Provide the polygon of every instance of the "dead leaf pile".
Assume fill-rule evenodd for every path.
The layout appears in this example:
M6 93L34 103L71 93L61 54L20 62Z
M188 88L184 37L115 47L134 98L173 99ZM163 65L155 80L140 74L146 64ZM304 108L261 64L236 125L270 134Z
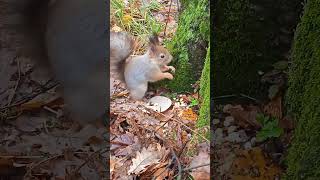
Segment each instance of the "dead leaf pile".
M137 102L129 99L127 96L118 96L111 101L110 108L115 120L112 123L110 128L111 136L111 162L112 166L111 175L112 179L132 179L138 177L142 179L163 179L167 178L171 179L175 176L180 175L185 176L192 173L196 176L202 173L208 174L206 167L195 167L182 172L182 169L188 169L193 157L189 157L184 155L190 149L194 150L198 149L195 144L189 143L193 136L197 137L198 135L194 128L197 118L197 113L189 106L190 102L188 98L184 95L177 95L174 101L172 98L172 103L162 96L155 96L156 98L152 99L152 104L159 104L166 107L164 112L159 112L155 109L150 107L150 101L146 100ZM209 148L197 157L205 157L201 160L195 160L193 164L197 166L206 163L208 167ZM124 85L114 80L116 87L113 88L116 95L125 90ZM204 159L207 161L200 162ZM199 172L195 170L199 168Z

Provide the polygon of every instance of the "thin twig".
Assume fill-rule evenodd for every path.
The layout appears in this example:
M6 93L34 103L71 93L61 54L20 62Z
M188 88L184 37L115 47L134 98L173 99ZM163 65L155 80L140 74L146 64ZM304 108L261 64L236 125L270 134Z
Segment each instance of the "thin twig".
M237 95L232 94L230 95L225 95L214 97L213 96L213 100L221 99L233 97L237 97Z
M178 173L177 180L181 180L182 174L182 167L179 159L176 154L172 148L170 148L170 150L173 156L177 163L178 169Z
M197 166L187 168L183 169L182 168L182 172L183 172L194 169L206 166L209 166L211 164L209 163L207 164L205 164ZM176 174L173 178L177 177L177 176Z
M31 175L33 169L41 165L42 164L51 160L59 158L65 156L61 154L57 155L56 155L43 160L32 166L31 164L31 166L26 173L24 177L24 179Z
M169 10L167 16L165 27L164 32L164 38L166 36L166 32L167 26L169 19L171 10L172 2L173 0L170 1Z
M154 131L156 132L161 128L165 126L170 120L170 118L168 118L165 122L164 124L163 124Z
M42 156L22 156L8 155L0 155L0 158L5 158L12 159L10 158L19 159L39 159L44 157Z
M240 96L247 98L256 102L258 102L260 101L256 99L247 95L243 94L240 93Z
M225 95L214 97L213 96L213 100L223 99L228 98L233 98L237 97L241 96L239 97L244 97L248 99L252 100L258 103L259 102L261 102L257 99L244 94L240 93L238 95L234 94L229 95Z
M156 111L152 109L145 107L148 109L151 111L152 111L167 118L171 119L179 123L189 130L193 132L195 134L202 138L208 142L210 142L209 140L200 134L198 133L194 130L186 125L182 122L172 117L169 117L162 113Z
M54 84L44 88L38 92L24 97L24 98L13 104L4 106L2 107L0 107L0 110L6 109L14 107L19 106L30 100L31 100L37 96L54 88L58 86L60 84L58 83L54 83Z
M204 164L196 166L185 168L181 171L183 172L188 171L194 169L195 169L206 166L210 166L210 163L206 163L208 164Z
M75 173L80 171L81 168L90 161L93 157L94 156L100 153L103 153L109 151L107 150L101 151L104 149L99 149L98 151L94 152L89 156L85 162L84 162L74 171Z
M178 16L180 13L180 0L177 0L177 4Z
M181 150L178 155L179 158L182 154L185 148L190 141L186 141L183 146Z

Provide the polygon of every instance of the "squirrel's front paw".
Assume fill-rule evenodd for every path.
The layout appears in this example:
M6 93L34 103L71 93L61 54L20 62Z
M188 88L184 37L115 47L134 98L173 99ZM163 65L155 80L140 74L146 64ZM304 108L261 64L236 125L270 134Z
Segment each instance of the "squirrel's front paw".
M169 73L164 73L166 74L166 78L170 80L174 79L173 78L173 75Z
M170 72L175 73L175 68L172 66L168 66L168 68L172 71Z

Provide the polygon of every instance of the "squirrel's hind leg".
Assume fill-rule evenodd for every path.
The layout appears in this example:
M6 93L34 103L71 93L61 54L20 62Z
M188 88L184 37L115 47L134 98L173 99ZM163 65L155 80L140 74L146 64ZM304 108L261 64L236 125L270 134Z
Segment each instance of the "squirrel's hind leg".
M129 92L130 90L130 95L132 99L137 100L141 100L144 96L147 90L148 84L147 86L147 82L146 84L142 84L138 85L133 88L130 89Z

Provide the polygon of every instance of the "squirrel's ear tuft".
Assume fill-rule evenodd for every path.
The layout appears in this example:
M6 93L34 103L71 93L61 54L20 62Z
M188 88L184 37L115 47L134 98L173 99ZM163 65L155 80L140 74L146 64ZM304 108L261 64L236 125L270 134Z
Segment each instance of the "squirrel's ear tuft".
M149 39L150 43L150 45L160 45L159 39L157 34L153 34Z

